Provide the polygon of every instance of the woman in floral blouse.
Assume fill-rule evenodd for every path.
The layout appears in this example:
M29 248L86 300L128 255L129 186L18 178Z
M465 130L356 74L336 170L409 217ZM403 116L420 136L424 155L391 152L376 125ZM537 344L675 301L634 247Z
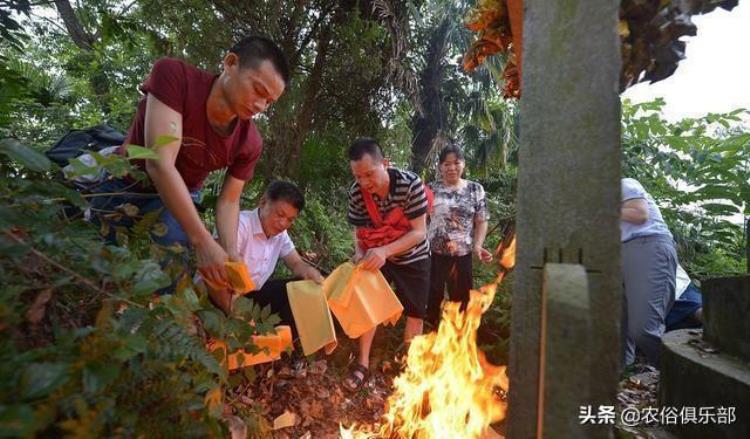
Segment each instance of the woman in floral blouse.
M434 194L434 202L428 232L432 254L430 293L426 320L436 326L440 319L440 307L447 284L449 300L459 302L465 306L469 299L469 291L472 287L472 253L481 261L490 262L493 255L483 247L489 219L484 189L479 183L461 178L464 170L464 154L457 146L449 145L440 152L438 167L441 179L429 185Z

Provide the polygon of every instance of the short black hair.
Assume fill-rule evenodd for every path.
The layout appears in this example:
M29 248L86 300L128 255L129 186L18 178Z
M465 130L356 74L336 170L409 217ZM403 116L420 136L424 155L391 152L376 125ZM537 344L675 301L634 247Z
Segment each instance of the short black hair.
M453 144L449 144L449 145L443 148L440 152L438 156L438 163L441 164L446 160L449 154L454 154L458 160L464 161L464 154L461 148Z
M360 161L364 155L368 154L375 159L381 160L384 158L381 147L375 139L367 137L363 137L354 141L349 148L348 153L350 161Z
M283 52L273 41L266 37L258 35L252 35L244 38L237 42L228 52L238 55L240 68L256 68L265 60L269 60L283 80L286 86L290 79L290 73L287 59Z
M293 183L285 181L277 180L269 184L264 193L267 200L273 202L281 200L288 202L300 212L303 210L305 203L304 196L300 189Z

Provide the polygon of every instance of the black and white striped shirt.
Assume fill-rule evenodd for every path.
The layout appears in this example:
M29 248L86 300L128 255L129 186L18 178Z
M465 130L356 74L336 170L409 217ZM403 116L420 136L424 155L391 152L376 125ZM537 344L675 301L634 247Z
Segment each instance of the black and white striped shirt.
M406 216L410 221L427 213L428 205L422 181L416 174L394 168L387 168L390 182L389 192L383 200L376 194L371 195L379 209L381 216L385 217L392 209L399 207L403 209ZM362 196L359 184L355 182L350 188L349 195L348 222L356 227L375 227L369 216L365 203ZM427 238L413 247L398 255L393 256L388 260L399 265L405 265L429 257L429 244Z

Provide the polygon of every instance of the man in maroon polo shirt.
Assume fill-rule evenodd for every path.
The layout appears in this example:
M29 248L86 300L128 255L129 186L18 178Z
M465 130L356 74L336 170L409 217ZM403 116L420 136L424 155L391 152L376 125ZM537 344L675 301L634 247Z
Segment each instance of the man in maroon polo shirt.
M251 36L240 41L229 50L223 61L223 72L218 75L208 73L177 59L160 59L153 66L150 74L141 87L144 96L139 103L136 115L120 153L125 155L129 143L154 148L160 159L140 161L136 163L148 176L147 182L138 183L130 177L111 180L97 188L95 192L112 194L91 199L94 212L109 212L126 203L138 206L138 217L161 208L159 220L167 226L166 236L151 235L154 241L163 245L180 244L194 251L199 271L206 277L219 280L226 277L223 265L227 259L239 259L236 242L240 199L245 183L253 177L254 167L262 152L262 139L251 117L264 111L281 96L289 80L289 70L285 56L273 42L263 37ZM216 206L217 242L201 220L195 205L204 181L210 172L219 169L227 170ZM128 217L115 222L109 217L99 215L96 219L114 226L130 226L134 222ZM164 144L166 138L177 139Z

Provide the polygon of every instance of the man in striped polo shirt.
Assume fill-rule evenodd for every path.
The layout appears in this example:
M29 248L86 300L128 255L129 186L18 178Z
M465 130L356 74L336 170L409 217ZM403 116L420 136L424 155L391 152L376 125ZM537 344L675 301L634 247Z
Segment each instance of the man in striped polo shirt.
M355 249L354 262L369 270L381 270L384 276L395 288L395 292L404 307L407 318L404 334L404 342L409 343L413 337L422 333L429 289L429 244L426 238L426 218L428 203L422 181L416 174L390 167L384 158L380 147L374 139L360 138L351 145L348 152L352 173L356 180L349 191L348 221L356 228L354 233ZM351 390L357 390L368 377L370 350L375 333L375 329L359 337L359 361L343 384Z

